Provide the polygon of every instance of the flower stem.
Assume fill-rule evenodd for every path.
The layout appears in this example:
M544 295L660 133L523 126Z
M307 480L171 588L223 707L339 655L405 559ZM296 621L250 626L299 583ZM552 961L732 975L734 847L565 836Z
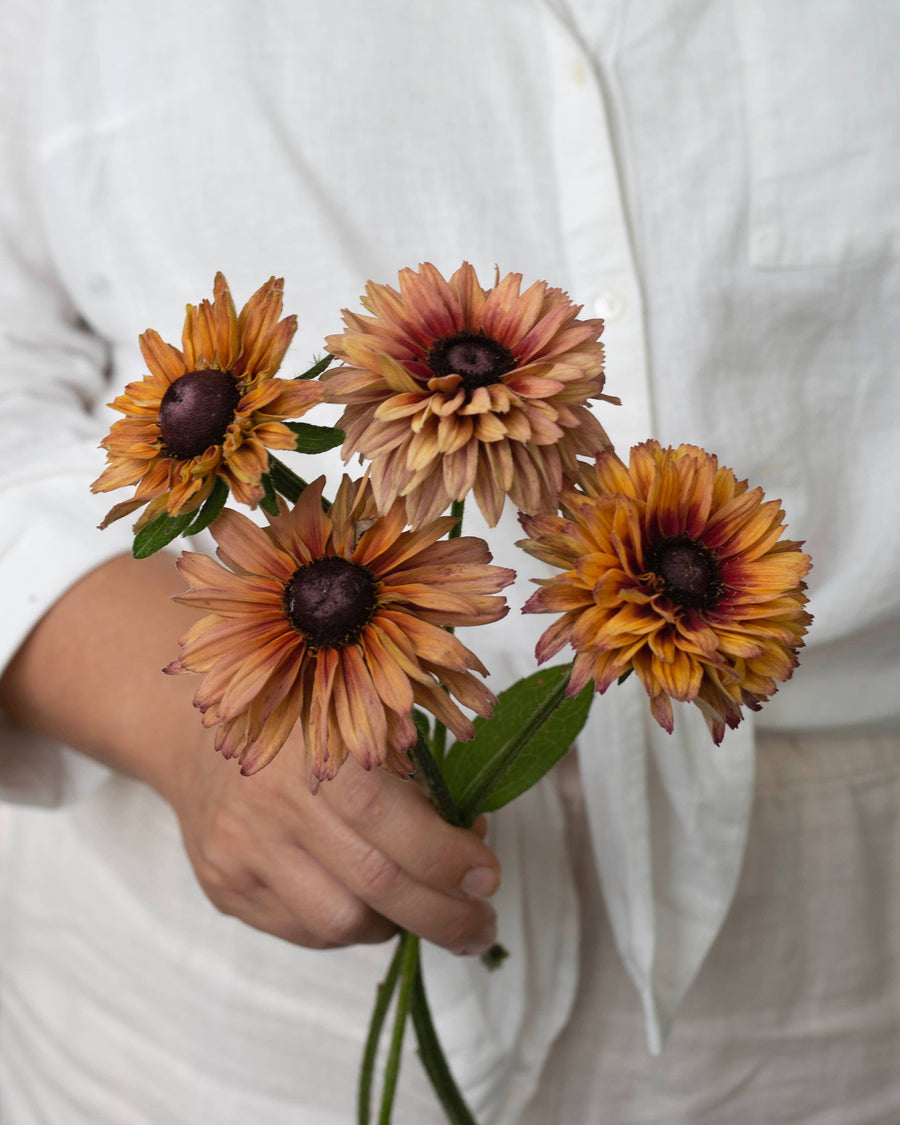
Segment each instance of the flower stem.
M441 764L446 756L447 729L445 725L436 719L434 733L432 741L432 748L434 759Z
M434 1089L452 1125L477 1125L453 1077L442 1049L432 1021L420 965L416 969L412 996L411 1013L419 1048L420 1057Z
M433 1087L452 1125L476 1125L450 1070L434 1027L421 973L419 937L407 931L403 931L387 976L378 991L365 1051L359 1089L359 1125L369 1125L371 1093L374 1063L381 1031L391 999L399 984L392 1034L386 1065L378 1125L390 1125L400 1066L402 1047L407 1017L411 1014L416 1033L420 1056ZM439 813L450 824L461 827L467 826L450 793L440 767L446 752L447 727L436 720L432 746L420 732L412 757L422 770ZM464 501L452 501L451 512L459 521L448 534L448 540L461 535ZM273 467L272 484L281 491Z
M447 728L441 721L436 720L432 744L434 756L438 763L442 763L446 755ZM455 526L448 532L447 539L451 540L461 536L465 504L465 500L452 500L450 514L458 520ZM454 630L452 626L448 626L445 630L453 635Z
M371 1096L376 1054L383 1026L399 977L403 948L402 939L397 946L386 976L378 987L361 1066L358 1091L358 1125L369 1125L371 1117Z
M448 532L447 539L453 539L461 536L465 504L465 500L453 500L451 504L450 514L457 518L458 523Z
M425 740L420 735L412 755L424 774L432 797L442 818L449 823L458 827L466 827L460 813L455 804L448 788L439 764Z
M419 937L405 930L401 936L400 983L388 1056L386 1064L383 1090L378 1125L390 1125L391 1117L399 1073L403 1040L415 979L419 965Z

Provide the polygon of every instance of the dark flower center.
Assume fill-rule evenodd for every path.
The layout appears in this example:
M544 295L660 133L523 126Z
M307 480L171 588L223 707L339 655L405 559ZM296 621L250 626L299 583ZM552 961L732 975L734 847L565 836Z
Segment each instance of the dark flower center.
M651 558L651 569L663 581L666 594L678 605L688 608L709 608L719 599L722 587L717 564L712 554L706 547L685 536L664 540L655 550Z
M285 608L290 621L312 647L341 647L356 640L371 617L377 603L377 582L369 570L337 555L315 560L297 570L285 590Z
M234 377L231 373L212 369L193 371L182 375L169 386L162 398L159 414L159 422L163 444L169 455L182 460L198 456L211 446L221 444L241 398L241 394Z
M510 351L491 337L475 332L462 332L435 342L427 352L426 362L435 375L440 377L452 374L460 374L464 388L470 390L498 383L503 375L516 367L517 361Z

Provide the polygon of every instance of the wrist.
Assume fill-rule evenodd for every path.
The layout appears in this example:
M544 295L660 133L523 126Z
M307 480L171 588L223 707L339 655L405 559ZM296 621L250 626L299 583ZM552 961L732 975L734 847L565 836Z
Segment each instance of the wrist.
M25 640L0 679L0 706L15 722L56 739L122 773L142 780L166 797L192 763L213 754L211 733L204 730L191 700L197 685L196 677L167 677L161 671L178 653L178 639L196 619L196 614L170 601L181 585L170 556L159 555L141 562L121 555L86 575L53 605Z

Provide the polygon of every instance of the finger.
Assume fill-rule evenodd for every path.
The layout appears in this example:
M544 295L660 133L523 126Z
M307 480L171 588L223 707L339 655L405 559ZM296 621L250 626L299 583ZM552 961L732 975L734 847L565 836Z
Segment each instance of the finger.
M347 828L336 836L329 858L350 892L380 915L438 945L460 954L484 953L496 940L496 914L488 903L439 892L411 878L400 865Z
M416 787L381 770L365 771L349 760L334 780L320 790L333 810L362 838L398 865L413 879L444 893L479 899L490 897L500 886L500 867L496 856L479 834L449 825L440 817L427 797Z
M446 825L416 789L384 774L366 774L357 766L342 769L362 777L329 792L329 800L315 804L305 824L304 843L314 857L343 882L347 889L379 914L437 944L460 953L478 953L489 947L495 939L496 917L488 903L464 893L461 887L467 874L486 866L494 886L498 878L498 866L492 852L472 833Z
M327 942L301 922L297 918L268 887L261 887L251 896L225 892L211 900L221 913L234 917L256 929L297 945L314 949L332 948Z
M250 888L221 890L210 893L209 897L222 912L239 918L249 925L295 944L317 949L335 948L357 943L378 943L389 939L396 931L396 926L363 903L309 855L295 848L283 848L283 854L272 857L273 861Z
M287 913L313 935L321 948L333 948L359 943L373 944L386 941L396 933L397 926L366 903L304 850L287 846L272 855L273 862L268 870L269 886Z

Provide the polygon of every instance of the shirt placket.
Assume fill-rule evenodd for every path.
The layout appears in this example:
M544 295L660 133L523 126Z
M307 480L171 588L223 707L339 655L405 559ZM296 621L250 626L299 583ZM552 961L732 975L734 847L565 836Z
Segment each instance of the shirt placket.
M549 79L552 83L552 122L559 224L573 297L585 302L587 314L603 317L607 381L605 390L622 398L621 407L598 405L596 411L621 457L627 461L629 448L653 435L643 304L624 199L623 168L610 124L608 106L615 103L614 72L609 55L594 58L586 42L610 42L615 36L601 34L598 22L614 20L618 9L608 3L594 12L582 5L577 12L563 0L544 0ZM584 793L594 853L617 946L640 993L645 1012L650 1050L658 1052L665 1032L652 987L656 939L649 815L646 698L636 676L594 705L578 743ZM590 41L583 33L587 16L592 18Z
M615 74L605 60L592 57L571 13L549 0L542 7L548 58L558 217L572 298L583 302L586 315L603 318L608 393L621 396L622 407L596 409L623 460L630 446L647 438L653 433L642 298L623 195L623 176L609 119L607 104Z

